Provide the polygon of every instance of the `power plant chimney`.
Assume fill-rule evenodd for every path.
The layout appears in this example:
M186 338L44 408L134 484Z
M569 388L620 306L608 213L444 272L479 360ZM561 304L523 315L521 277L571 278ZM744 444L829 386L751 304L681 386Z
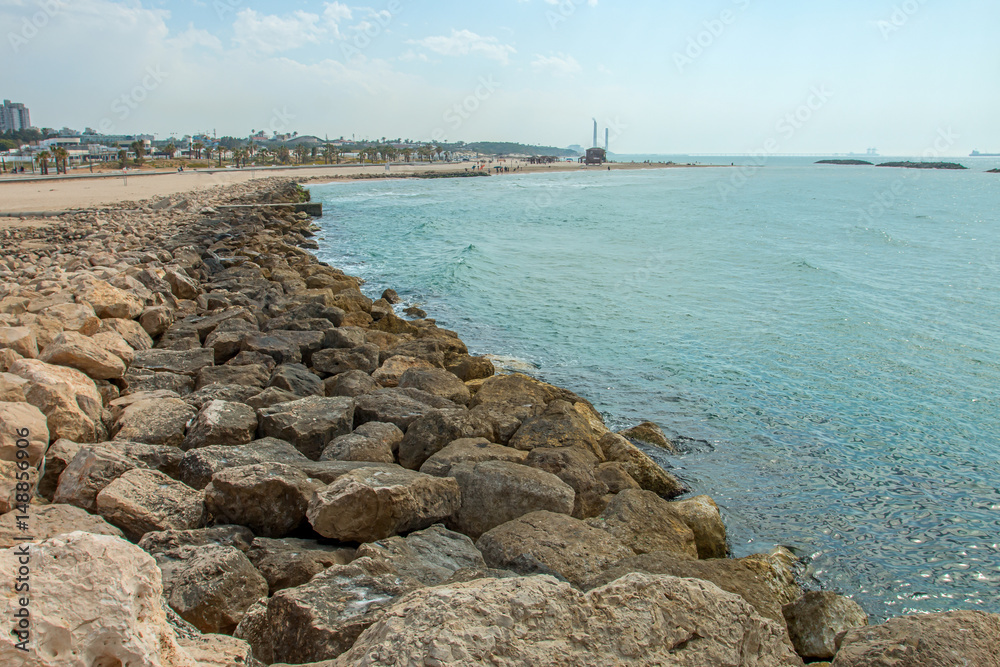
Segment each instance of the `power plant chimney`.
M597 148L598 144L598 124L595 117L593 120L594 126L593 138L593 142L592 146Z
M609 128L606 128L605 135L605 152L607 153L609 149Z

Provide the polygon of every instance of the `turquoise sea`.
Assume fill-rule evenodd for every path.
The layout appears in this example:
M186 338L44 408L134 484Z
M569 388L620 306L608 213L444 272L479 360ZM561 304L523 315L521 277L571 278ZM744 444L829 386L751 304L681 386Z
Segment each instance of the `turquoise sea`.
M538 376L591 398L613 429L652 419L679 440L684 454L656 457L698 493L709 493L722 506L735 556L784 544L806 559L810 585L851 594L875 617L967 607L1000 613L1000 175L984 173L1000 161L966 158L967 172L816 166L811 158L672 158L677 162L725 163L720 168L524 174L465 179L373 181L312 186L313 200L324 201L320 258L368 280L365 289L375 297L387 286L463 337L473 352L509 356Z

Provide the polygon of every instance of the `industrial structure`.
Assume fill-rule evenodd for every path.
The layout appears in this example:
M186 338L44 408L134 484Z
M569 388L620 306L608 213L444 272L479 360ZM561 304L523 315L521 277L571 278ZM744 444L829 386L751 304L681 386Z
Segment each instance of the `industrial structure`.
M605 140L603 149L598 144L598 124L596 118L593 121L593 140L592 147L586 150L586 155L578 159L580 163L588 165L601 165L607 162L607 156L609 145L609 128L605 129Z

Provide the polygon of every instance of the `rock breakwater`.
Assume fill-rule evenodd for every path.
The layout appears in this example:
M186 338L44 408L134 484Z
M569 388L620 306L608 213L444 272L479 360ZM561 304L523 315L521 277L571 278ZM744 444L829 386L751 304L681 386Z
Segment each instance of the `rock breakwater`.
M305 195L290 179L268 179L217 190L62 216L46 227L5 230L0 273L0 587L14 592L25 553L30 554L30 595L3 599L14 633L0 632L0 663L15 665L229 665L287 664L362 665L800 665L804 656L845 665L900 664L884 636L931 637L906 649L914 666L965 625L998 640L997 617L955 615L938 625L913 618L876 632L851 601L832 594L804 596L794 577L794 559L786 550L729 560L724 526L715 503L705 496L683 499L684 483L654 463L641 447L671 447L653 423L613 434L587 399L522 374L498 375L488 358L472 356L458 335L427 318L405 319L392 289L375 301L362 294L360 280L316 260L313 223L306 214L229 206L300 201ZM967 650L985 656L973 640Z

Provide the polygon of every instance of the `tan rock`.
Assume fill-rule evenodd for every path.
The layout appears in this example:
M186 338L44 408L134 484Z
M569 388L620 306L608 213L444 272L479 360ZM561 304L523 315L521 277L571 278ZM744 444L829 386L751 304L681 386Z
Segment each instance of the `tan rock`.
M621 435L609 432L600 438L599 445L607 461L620 463L625 472L637 482L641 488L651 491L665 498L675 497L686 492L685 487L671 474L664 470L649 457Z
M149 335L144 329L140 323L129 319L110 318L101 320L101 325L100 332L114 332L119 334L133 350L138 351L147 350L153 348L153 342Z
M66 438L81 443L94 442L100 435L104 435L104 428L101 422L103 400L92 379L80 371L66 367L47 364L39 360L24 359L11 366L10 372L29 381L24 390L27 400L46 415L50 439Z
M93 379L120 379L124 376L125 364L119 357L106 350L88 337L72 331L63 331L42 352L40 359L47 363L75 368L85 373Z
M121 528L129 539L137 541L147 532L153 531L194 529L200 527L205 519L204 492L197 491L157 470L133 469L125 472L109 484L96 497L97 512L110 523Z
M550 577L486 579L413 591L401 599L355 641L353 647L332 663L333 667L400 667L429 664L445 666L472 665L557 665L569 667L592 667L598 665L667 665L679 667L730 667L738 664L765 667L803 664L781 640L783 628L759 616L747 602L706 582L634 573L586 595Z
M698 557L694 534L690 528L670 511L669 503L652 492L640 490L626 490L613 497L601 515L587 521L589 525L605 530L616 537L638 554L660 551L670 551L692 560Z
M101 318L116 318L133 320L142 313L144 305L141 299L130 293L103 281L95 281L82 288L78 296L78 300L87 302L92 305L97 316Z
M862 607L852 600L828 591L810 591L793 603L784 606L782 610L793 646L801 657L811 660L832 660L836 653L836 637L841 633L851 629L868 626L868 618Z
M411 533L405 538L396 536L361 546L356 554L358 558L367 557L387 563L402 576L412 578L428 586L436 586L446 582L459 571L467 569L482 570L487 566L481 554L469 537L446 529L443 525L438 524L424 530Z
M135 351L128 343L121 334L115 331L106 331L95 334L89 338L91 341L103 349L118 357L127 366L133 362L135 355Z
M164 306L155 306L144 310L139 319L139 324L145 334L149 337L159 337L174 323L175 315L173 310Z
M4 371L0 373L0 401L17 403L27 401L24 392L24 388L27 383L25 379Z
M435 368L432 364L422 359L400 355L389 358L378 368L370 376L380 385L384 387L395 387L399 385L399 380L408 369L415 368Z
M23 314L18 319L21 325L30 328L36 339L38 348L40 350L44 349L57 335L66 329L60 320L44 315L37 315ZM96 318L90 318L83 334L89 335L94 327L99 324L100 320Z
M701 495L689 499L667 503L669 510L693 531L698 553L698 558L704 559L711 558L725 558L728 552L728 548L726 540L726 529L721 517L718 507L712 498L706 495Z
M560 447L556 448L534 448L525 459L524 464L553 474L571 487L575 493L574 505L572 515L577 518L584 519L596 516L603 512L607 504L606 496L610 493L607 485L597 478L596 471L598 460L589 450L576 447Z
M12 462L25 461L30 465L37 468L42 461L49 444L49 433L45 415L33 405L25 402L0 402L0 460Z
M39 472L36 468L30 467L25 468L25 462L18 463L0 460L0 514L9 512L19 505L31 502L38 484L40 476Z
M220 634L202 634L198 633L190 637L177 636L178 645L192 658L198 667L230 667L237 665L252 667L259 664L252 656L252 650L248 643L242 640L231 636Z
M434 454L424 462L420 469L422 473L443 477L448 476L452 467L456 464L465 462L470 463L476 463L493 460L521 463L528 456L528 452L492 443L484 438L463 438L451 442L443 449Z
M619 432L619 434L631 440L637 441L654 446L674 454L679 453L675 444L669 440L658 425L652 422L643 422L641 424Z
M83 531L94 534L122 537L123 533L116 527L108 523L103 519L75 506L62 504L51 504L47 505L32 505L28 519L25 523L29 529L23 530L19 528L17 517L23 514L16 509L0 516L0 549L14 547L21 542L18 538L30 535L37 541L44 541L56 536L78 531Z
M17 361L23 358L23 357L13 350L8 348L0 349L0 372L7 373L13 364Z
M165 398L161 399L147 399L133 403L123 410L121 416L115 424L115 440L139 442L177 447L181 447L184 441L187 423L197 415L197 411L187 403L179 399Z
M75 331L88 336L99 331L101 323L92 306L87 303L65 303L52 306L43 310L41 314L60 322L64 330Z
M0 327L0 348L5 348L10 349L17 353L21 356L27 358L36 358L39 352L35 334L29 327L22 326L20 327Z
M591 452L599 461L603 461L604 454L588 421L568 401L556 400L551 402L541 415L527 419L510 440L510 447L529 451L536 448L577 447Z
M162 605L162 585L160 571L152 558L137 547L117 537L75 532L50 539L31 547L31 591L59 591L55 594L32 594L30 608L32 633L26 653L14 647L17 638L7 632L0 633L0 664L49 666L140 665L147 667L197 667L178 645ZM18 548L0 551L0 587L13 592L18 565Z

